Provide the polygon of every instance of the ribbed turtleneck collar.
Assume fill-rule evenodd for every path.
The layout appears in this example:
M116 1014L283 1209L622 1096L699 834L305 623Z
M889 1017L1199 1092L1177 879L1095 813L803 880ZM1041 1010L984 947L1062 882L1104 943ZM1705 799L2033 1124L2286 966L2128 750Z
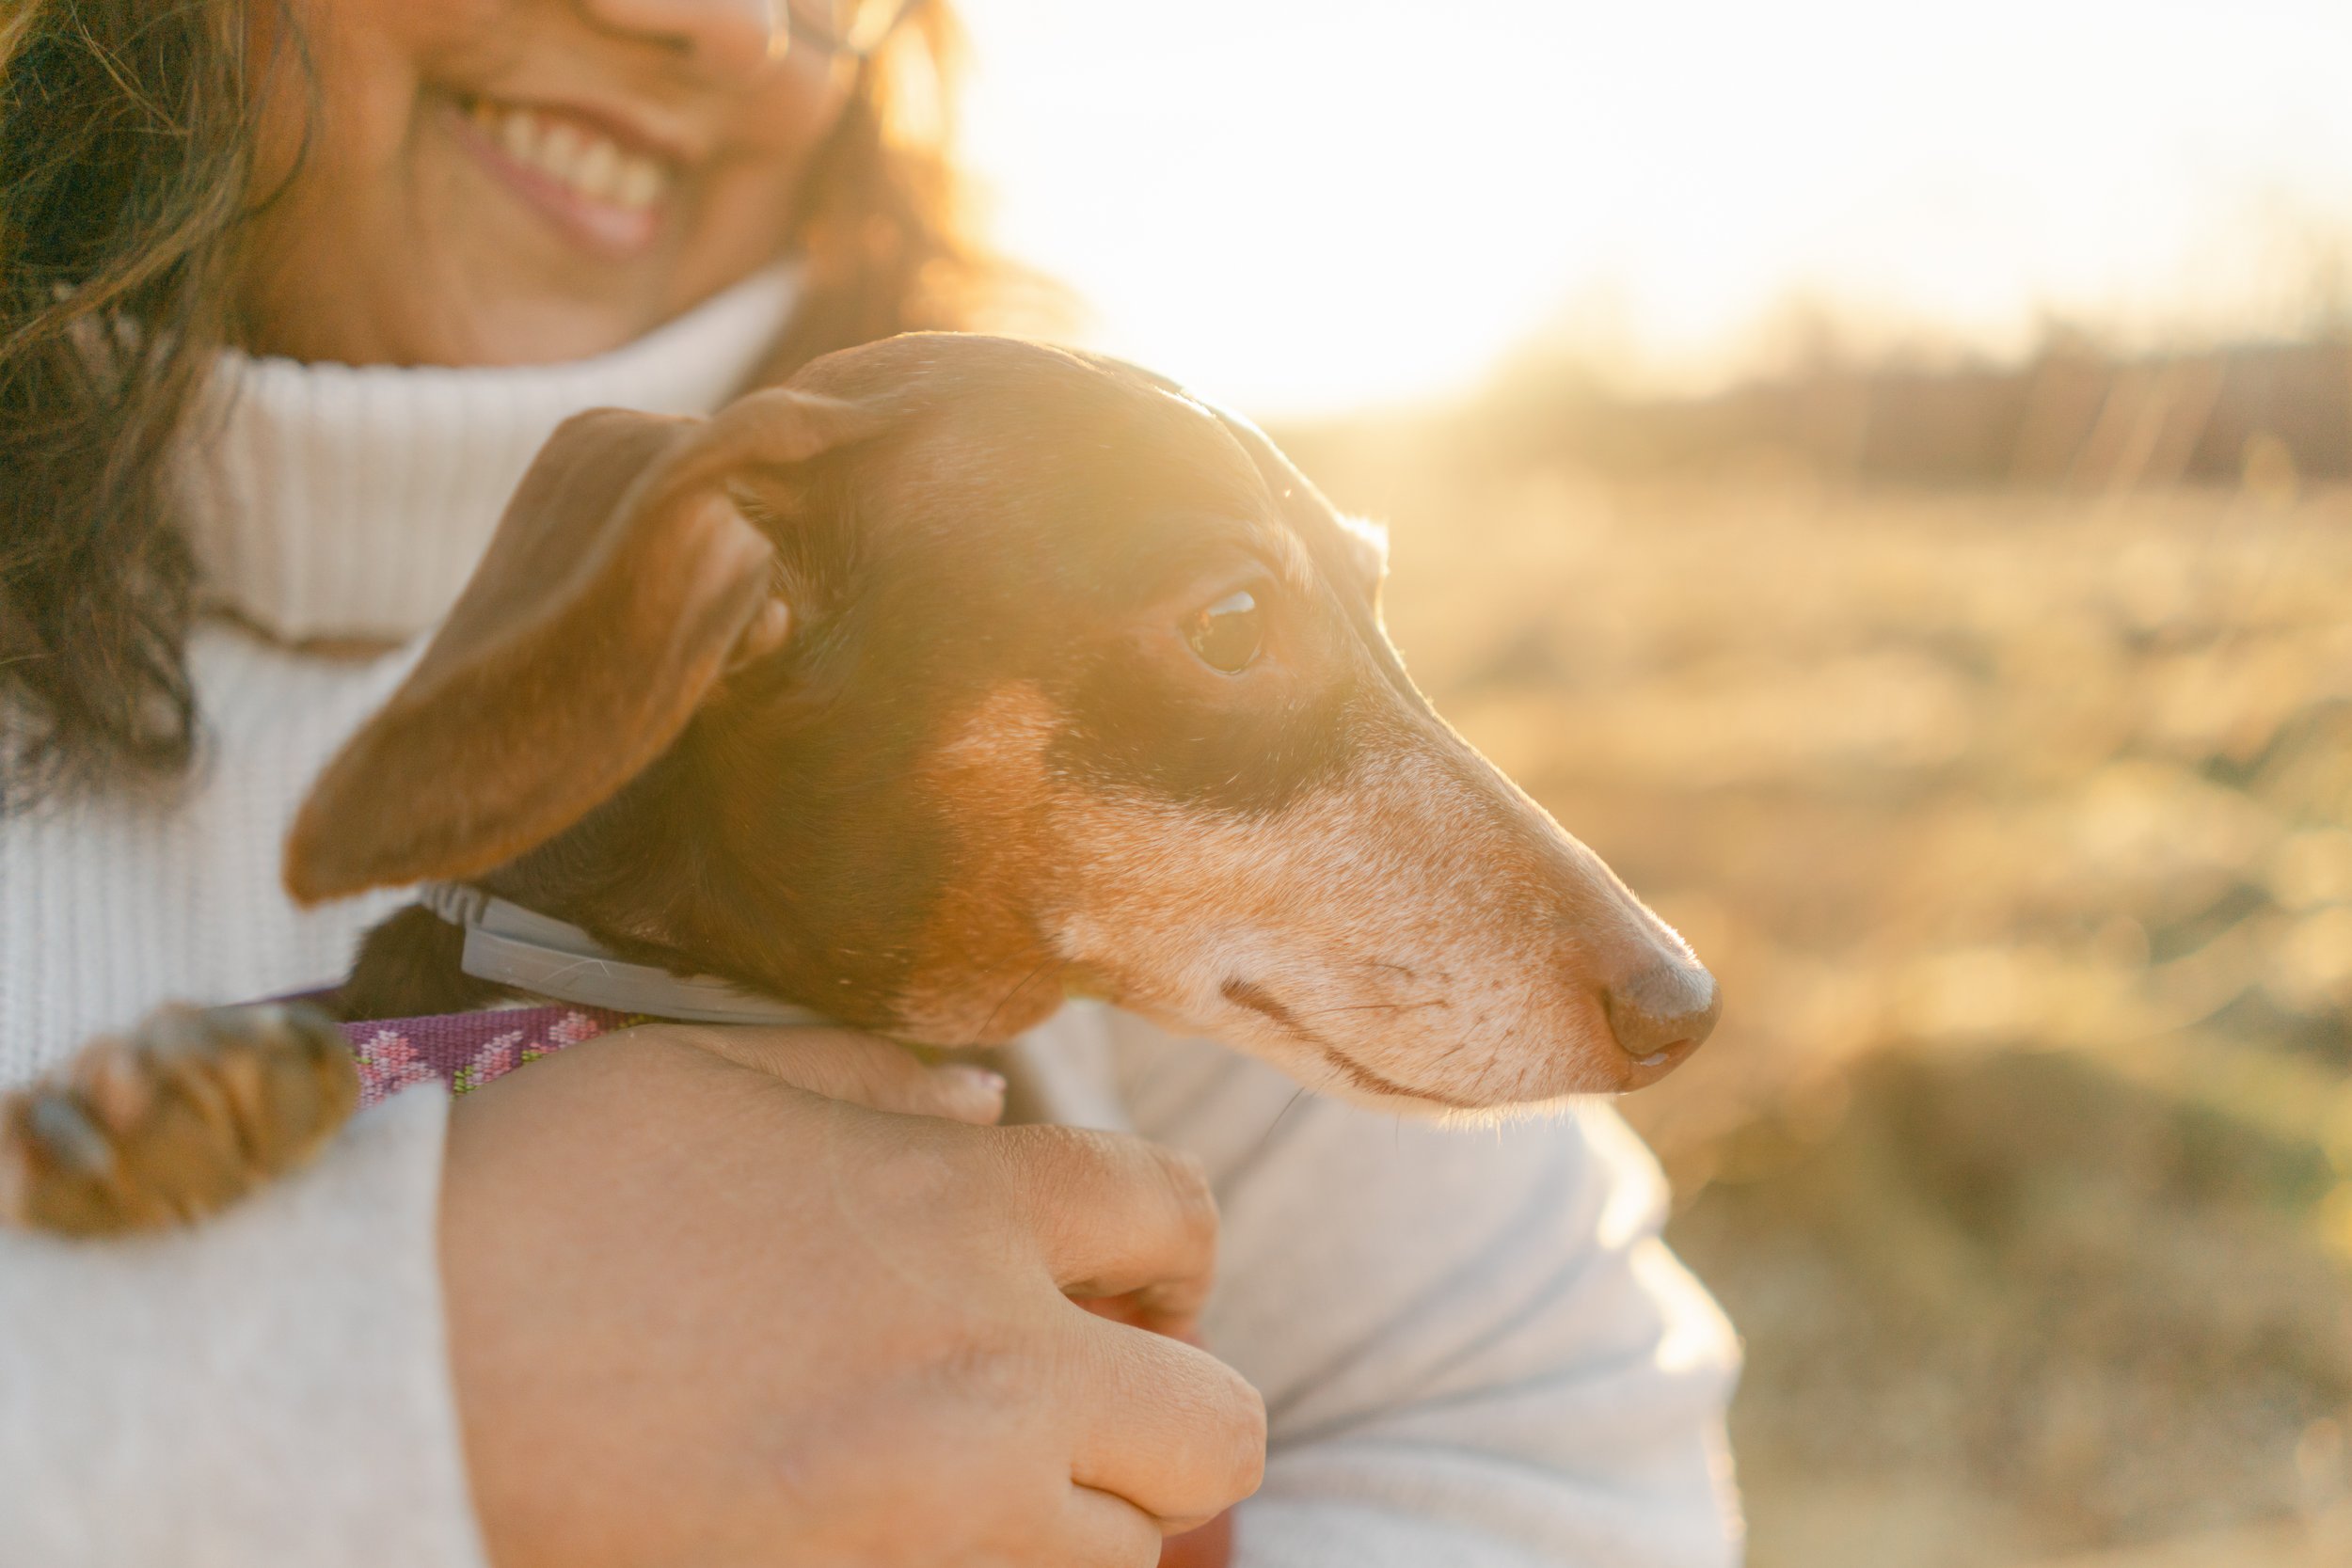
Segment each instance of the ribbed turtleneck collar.
M227 610L283 639L405 639L435 624L450 608L485 548L515 484L555 425L584 408L612 405L672 414L710 412L739 388L778 333L796 293L792 271L779 268L747 280L622 349L592 359L544 366L477 369L350 367L224 354L215 378L222 401L189 449L183 513L207 605Z

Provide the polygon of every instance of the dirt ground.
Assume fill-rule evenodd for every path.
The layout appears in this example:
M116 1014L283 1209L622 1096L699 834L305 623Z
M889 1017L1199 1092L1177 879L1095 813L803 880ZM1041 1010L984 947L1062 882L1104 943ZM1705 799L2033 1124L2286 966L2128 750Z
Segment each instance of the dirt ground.
M1719 1037L1670 1083L1627 1105L1677 1178L1677 1243L1740 1325L1751 1364L1733 1418L1758 1568L2272 1568L2352 1561L2352 493L2306 493L2272 464L2235 487L2126 493L1867 491L1761 457L1700 485L1606 483L1535 465L1499 474L1432 434L1397 426L1285 434L1295 454L1338 500L1394 526L1391 623L1410 667L1453 720L1685 931L1724 981L1729 1012Z

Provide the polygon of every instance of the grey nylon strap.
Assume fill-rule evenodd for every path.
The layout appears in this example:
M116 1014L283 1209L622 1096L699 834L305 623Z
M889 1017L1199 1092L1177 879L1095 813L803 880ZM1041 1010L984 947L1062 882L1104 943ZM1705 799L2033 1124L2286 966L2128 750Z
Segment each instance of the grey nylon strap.
M421 902L438 917L466 932L461 966L467 974L545 997L673 1020L723 1023L820 1025L834 1022L809 1009L777 1001L711 976L679 976L660 969L618 958L579 927L532 911L473 887L436 882L421 887Z

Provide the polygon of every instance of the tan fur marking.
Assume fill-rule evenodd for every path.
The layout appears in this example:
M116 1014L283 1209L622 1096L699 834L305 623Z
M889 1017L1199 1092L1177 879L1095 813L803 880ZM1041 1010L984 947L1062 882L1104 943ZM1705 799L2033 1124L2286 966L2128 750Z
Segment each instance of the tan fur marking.
M922 944L925 989L904 1005L924 1037L1003 1038L1048 1013L1068 972L1170 1028L1226 1038L1281 1065L1307 1083L1359 1101L1466 1110L1622 1087L1629 1068L1599 1006L1608 969L1625 952L1653 954L1676 939L1587 851L1442 725L1408 725L1388 712L1351 715L1368 733L1363 761L1345 778L1265 816L1240 816L1140 796L1112 796L1054 777L1046 759L1060 719L1035 687L1008 686L979 707L941 752L931 781L969 862Z
M1056 728L1050 706L1036 688L1017 683L993 693L934 757L919 784L936 800L958 846L958 864L946 896L916 942L918 989L901 1000L898 1010L905 1034L923 1042L946 1045L994 1044L1009 1039L1050 1016L1063 1000L1065 964L1037 928L1032 914L1036 893L1057 862L1046 821L1045 752Z

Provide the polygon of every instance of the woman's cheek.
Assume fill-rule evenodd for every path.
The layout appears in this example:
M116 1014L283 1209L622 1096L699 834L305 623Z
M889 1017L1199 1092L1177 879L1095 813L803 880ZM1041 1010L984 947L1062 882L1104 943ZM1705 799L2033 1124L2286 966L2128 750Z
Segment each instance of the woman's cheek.
M255 188L265 195L247 223L236 287L242 346L305 361L469 366L564 362L618 348L777 259L787 246L801 174L847 102L848 77L814 60L788 56L753 77L700 82L661 74L662 51L585 29L575 8L532 0L300 0L292 14L302 34L298 49L263 28L253 39L255 57L278 61L260 87ZM698 155L677 167L653 238L633 255L589 244L535 206L466 114L476 103L633 105L652 119L688 127Z

